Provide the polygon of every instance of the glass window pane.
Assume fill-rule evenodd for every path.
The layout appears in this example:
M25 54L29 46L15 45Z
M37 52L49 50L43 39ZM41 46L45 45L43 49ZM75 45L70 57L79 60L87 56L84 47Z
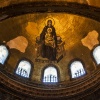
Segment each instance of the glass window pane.
M93 56L97 64L100 64L100 46L97 46L93 51Z
M58 79L57 72L56 68L52 67L49 67L45 69L44 72L43 78L43 82L52 82L50 83L54 82L58 82Z
M29 78L30 73L31 69L31 65L30 62L26 61L27 60L22 60L18 65L16 72L16 74L17 74L24 77Z
M8 56L8 48L7 50L6 46L2 45L0 45L0 63L3 64L4 64Z
M72 62L70 67L71 71L72 78L77 78L85 74L86 73L82 64L80 61L76 61Z

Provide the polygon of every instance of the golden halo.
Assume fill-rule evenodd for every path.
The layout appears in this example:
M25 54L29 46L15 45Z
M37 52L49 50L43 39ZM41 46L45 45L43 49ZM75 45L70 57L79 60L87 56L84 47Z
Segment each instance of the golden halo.
M47 17L45 21L45 25L47 26L47 21L50 20L52 21L52 25L54 26L55 22L53 18L51 17Z

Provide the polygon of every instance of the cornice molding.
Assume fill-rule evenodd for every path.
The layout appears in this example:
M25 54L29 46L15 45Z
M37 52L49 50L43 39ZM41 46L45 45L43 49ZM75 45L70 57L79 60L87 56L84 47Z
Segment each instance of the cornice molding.
M68 97L72 96L72 97L79 94L79 97L77 98L82 98L80 97L88 95L94 92L99 89L100 89L100 69L95 71L89 75L86 75L84 78L80 79L70 82L59 83L57 86L49 85L46 86L42 84L35 83L35 86L33 81L33 84L27 83L26 84L21 82L17 80L12 78L13 75L10 77L7 75L1 72L0 73L0 83L2 87L2 85L4 86L8 89L15 91L15 95L17 91L18 96L19 95L21 94L31 97L46 98L57 98Z
M8 18L17 16L25 14L36 13L54 13L52 12L59 13L65 13L74 14L86 17L91 18L95 20L100 21L99 16L100 8L98 8L90 6L83 4L74 3L64 2L52 2L48 1L50 2L30 2L18 4L15 4L0 8L0 21L1 21Z

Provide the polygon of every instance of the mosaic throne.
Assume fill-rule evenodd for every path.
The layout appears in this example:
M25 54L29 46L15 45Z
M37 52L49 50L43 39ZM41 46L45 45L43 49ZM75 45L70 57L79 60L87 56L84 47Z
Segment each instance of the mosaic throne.
M63 41L62 40L60 36L57 36L57 54L56 59L57 57L57 62L58 62L62 59L65 54L65 47L64 49L65 42ZM41 47L40 36L38 36L36 37L35 50L35 58L39 58L37 57L41 56Z

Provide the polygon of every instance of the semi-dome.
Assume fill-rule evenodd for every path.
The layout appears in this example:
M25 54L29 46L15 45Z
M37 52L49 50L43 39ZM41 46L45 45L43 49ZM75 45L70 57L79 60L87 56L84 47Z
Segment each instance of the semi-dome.
M43 100L43 99L47 100L58 99L58 100L63 99L74 100L74 99L78 100L82 100L82 98L88 100L99 100L100 96L99 95L100 80L99 82L100 74L100 44L100 23L99 14L100 10L98 5L92 5L93 1L91 0L81 0L83 1L78 0L77 2L74 0L65 0L61 1L57 0L53 1L47 0L49 1L21 0L20 2L15 0L11 1L10 0L6 1L2 0L2 5L0 1L0 5L3 7L0 10L1 14L0 15L0 89L1 99L18 100ZM8 96L5 97L4 94Z

